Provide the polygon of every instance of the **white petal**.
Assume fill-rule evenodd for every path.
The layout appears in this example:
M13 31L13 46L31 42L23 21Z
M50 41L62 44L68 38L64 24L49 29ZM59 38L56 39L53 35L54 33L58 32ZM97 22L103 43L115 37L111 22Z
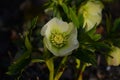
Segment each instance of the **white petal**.
M58 28L57 26L58 26L56 22L58 19L56 18L51 19L44 27L47 26L45 33L45 34L48 39L51 33L51 30Z
M120 48L114 46L113 49L114 50L110 52L110 55L114 58L108 57L107 61L109 66L110 65L116 66L120 65Z
M45 33L48 26L46 25L42 27L41 31L41 35L44 36L45 36Z
M88 12L94 14L97 12L97 13L101 13L101 12L103 8L103 4L99 1L88 1L86 5L87 9Z
M85 19L83 27L87 26L86 27L86 31L88 31L92 29L95 25L99 25L102 19L102 17L98 15L96 16L89 15L91 16L87 16L89 17Z
M51 20L42 28L41 33L42 34L45 36L44 39L44 43L45 45L51 53L52 53L56 56L64 56L68 55L72 53L72 50L76 49L77 47L78 49L79 44L77 40L77 30L74 26L73 23L69 23L69 24L65 22L63 22L63 21L56 18L54 18ZM64 32L70 35L66 45L65 46L61 48L57 48L54 46L52 44L49 39L50 34L51 36L51 31L55 29L59 31L61 32L59 33L63 33Z
M99 1L89 0L91 1L88 1L85 5L81 6L80 11L81 14L82 12L84 19L83 29L84 28L86 28L86 31L88 31L94 27L95 25L99 25L102 19L102 14L103 4Z
M47 39L44 39L44 42L46 46L50 50L50 52L52 52L55 56L66 56L66 55L70 55L74 49L77 49L79 45L78 40L77 40L77 29L76 28L72 30L71 35L70 35L70 38L68 39L68 44L64 47L60 49L56 48L54 46L53 47L50 41L48 41ZM71 25L71 24L70 24ZM70 27L70 26L69 27ZM72 26L71 26L72 27Z
M73 50L78 48L79 47L79 43L77 39L77 29L75 27L72 31L70 36L68 40L68 45L65 47L61 49L59 53L62 55L60 56L68 55L71 53L68 53L73 51ZM71 25L71 24L70 23L70 25Z
M51 32L53 29L56 30L63 32L66 32L69 28L68 24L67 23L62 21L62 20L55 18L52 19L42 28L41 33L42 35L46 35L47 39L51 33Z

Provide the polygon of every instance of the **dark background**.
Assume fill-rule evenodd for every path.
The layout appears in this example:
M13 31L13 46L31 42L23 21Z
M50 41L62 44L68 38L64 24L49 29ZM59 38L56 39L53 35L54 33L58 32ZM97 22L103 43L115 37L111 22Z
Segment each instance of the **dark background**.
M42 15L44 14L42 6L47 0L0 0L0 80L14 80L14 77L6 75L5 72L6 72L8 67L12 61L12 57L13 58L16 51L17 50L16 45L13 44L12 41L18 38L19 35L18 34L23 31L23 26L24 22L25 22L32 19L34 16L42 14ZM100 62L100 63L97 68L93 67L88 67L85 72L84 74L85 80L88 80L89 77L89 80L120 80L120 67L111 67L109 71L106 70L110 67L106 67L104 62ZM36 77L34 76L38 76L42 79L37 79L40 80L46 80L46 76L47 78L48 76L49 75L44 73L47 72L46 68L43 67L45 66L40 67L41 64L33 64L35 65L31 66L27 69L26 68L26 72L28 72L28 74L26 73L24 73L23 80L37 80ZM113 20L119 17L120 17L120 0L115 0L114 2L108 3L104 3L106 8L106 11L110 12ZM66 76L66 80L72 80L72 78L71 76L74 69L71 67L70 69L66 70L66 71L63 77L65 78ZM12 54L9 54L9 52L12 52ZM62 78L61 80L63 80ZM43 73L40 73L41 72Z

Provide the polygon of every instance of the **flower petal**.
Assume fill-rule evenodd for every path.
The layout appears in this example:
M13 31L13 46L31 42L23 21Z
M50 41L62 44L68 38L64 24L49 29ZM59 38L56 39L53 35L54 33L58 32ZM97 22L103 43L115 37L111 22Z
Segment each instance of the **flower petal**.
M77 29L74 27L74 29L71 31L71 34L68 40L68 45L64 47L66 47L60 50L60 54L62 54L62 55L66 55L66 54L68 55L71 54L69 52L73 51L74 49L77 49L79 47L79 43L77 39ZM70 23L69 25L72 26L73 24ZM68 54L67 53L68 53Z
M42 28L41 33L42 35L43 33L44 39L44 43L45 45L51 53L52 53L56 56L64 56L68 55L72 53L72 50L76 49L77 47L78 49L79 43L77 39L77 28L72 24L74 23L69 23L68 25L68 23L63 21L56 18L54 18L51 20ZM52 44L50 37L52 34L52 33L55 29L56 30L62 34L68 35L68 38L64 40L66 40L68 41L65 41L65 45L61 47L56 47L56 46ZM54 39L52 36L53 39L51 40L55 40ZM64 37L66 37L65 35Z
M117 66L120 65L120 48L114 46L112 47L113 51L110 52L110 54L112 57L113 58L109 57L107 59L108 66L109 65Z
M92 29L95 25L99 25L102 19L102 13L103 5L100 1L90 0L84 5L82 6L81 7L79 11L80 15L82 12L84 19L83 29L84 28L86 28L86 31L88 31Z

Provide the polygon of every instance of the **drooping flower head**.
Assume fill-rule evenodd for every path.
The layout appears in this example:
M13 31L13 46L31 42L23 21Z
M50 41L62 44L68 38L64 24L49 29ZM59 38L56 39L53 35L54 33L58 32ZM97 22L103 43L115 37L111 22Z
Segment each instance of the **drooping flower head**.
M103 5L100 1L96 0L88 0L85 4L80 7L79 12L81 14L83 14L84 21L83 28L87 29L85 30L87 31L91 30L96 24L96 26L99 25L102 19L102 10L104 6Z
M120 65L120 48L113 46L112 49L113 50L109 53L111 57L108 56L107 59L108 66L109 65L117 66Z
M55 18L51 19L46 25L44 25L41 31L41 35L45 36L44 37L44 43L45 45L51 53L52 53L56 56L63 56L71 54L71 53L74 49L78 48L79 44L77 38L77 30L75 26L74 27L73 23L68 23L61 20L57 18Z

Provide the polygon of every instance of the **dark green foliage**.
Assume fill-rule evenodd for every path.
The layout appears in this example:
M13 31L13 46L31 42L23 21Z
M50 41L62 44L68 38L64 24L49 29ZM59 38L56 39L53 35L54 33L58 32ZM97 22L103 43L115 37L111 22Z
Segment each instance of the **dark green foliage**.
M30 52L26 51L28 52L22 53L24 54L20 56L17 60L13 62L14 63L10 65L12 66L9 66L7 74L12 75L17 75L21 73L24 69L30 62Z
M90 63L95 66L97 65L95 53L89 50L85 49L81 49L79 48L77 53L74 54L74 56L84 62Z

